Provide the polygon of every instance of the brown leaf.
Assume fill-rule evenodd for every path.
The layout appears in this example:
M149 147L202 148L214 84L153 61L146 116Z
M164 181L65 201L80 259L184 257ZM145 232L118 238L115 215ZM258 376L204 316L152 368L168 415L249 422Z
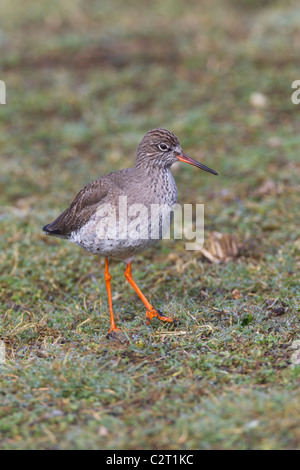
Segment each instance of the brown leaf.
M234 289L231 294L234 299L239 299L243 297L239 290L238 289Z
M234 234L223 234L219 232L212 232L208 234L208 238L205 242L205 247L201 248L200 251L210 262L214 263L227 262L239 256L241 251L242 247L238 240L238 237Z

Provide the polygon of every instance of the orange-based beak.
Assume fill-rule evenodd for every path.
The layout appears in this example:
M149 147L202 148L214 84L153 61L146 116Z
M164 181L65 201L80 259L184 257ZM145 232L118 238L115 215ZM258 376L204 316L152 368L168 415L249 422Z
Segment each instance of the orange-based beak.
M178 156L178 159L183 162L190 164L199 168L214 175L218 175L218 173L211 169L201 163L200 163L188 156L184 154L182 154Z

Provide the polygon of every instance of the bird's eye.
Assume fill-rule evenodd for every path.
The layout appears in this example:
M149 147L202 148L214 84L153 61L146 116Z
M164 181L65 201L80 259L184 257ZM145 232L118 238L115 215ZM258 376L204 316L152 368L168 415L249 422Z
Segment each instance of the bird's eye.
M169 148L166 144L162 143L158 145L158 148L162 151L168 151L169 149Z

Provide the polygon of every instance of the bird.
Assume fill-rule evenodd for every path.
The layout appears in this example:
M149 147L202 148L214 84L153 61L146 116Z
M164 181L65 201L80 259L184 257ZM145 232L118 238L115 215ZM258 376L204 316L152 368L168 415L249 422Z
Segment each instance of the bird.
M109 270L109 262L111 258L126 262L125 278L133 288L146 307L146 323L150 324L154 317L164 322L175 323L176 319L166 316L152 305L138 286L132 276L132 263L134 256L156 244L163 237L163 227L168 227L171 222L173 209L177 201L177 187L171 171L171 166L178 161L192 165L214 175L218 173L183 153L180 143L176 135L167 129L157 128L151 130L145 134L138 146L135 162L133 167L112 172L89 183L80 190L69 207L52 222L44 226L42 230L48 235L66 239L81 247L91 253L105 258L104 278L107 292L110 320L109 336L116 337L121 330L115 324L111 288L111 281L112 277ZM155 217L150 216L149 209L154 207ZM143 208L145 217L138 217L137 213L141 214Z

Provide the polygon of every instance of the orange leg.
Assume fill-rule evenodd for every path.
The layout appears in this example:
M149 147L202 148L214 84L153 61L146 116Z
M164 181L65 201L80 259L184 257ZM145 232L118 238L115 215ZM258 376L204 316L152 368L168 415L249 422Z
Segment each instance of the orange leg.
M109 330L109 333L113 331L117 331L119 330L116 326L114 319L113 310L112 300L111 289L111 281L112 277L109 271L108 266L108 258L105 258L105 280L108 298L110 317L111 326Z
M151 320L155 317L163 321L170 322L174 323L174 320L159 313L159 311L155 310L135 282L132 277L131 270L131 262L128 262L126 268L125 273L125 277L126 279L134 289L135 291L141 299L146 307L146 312L147 324L150 324Z

